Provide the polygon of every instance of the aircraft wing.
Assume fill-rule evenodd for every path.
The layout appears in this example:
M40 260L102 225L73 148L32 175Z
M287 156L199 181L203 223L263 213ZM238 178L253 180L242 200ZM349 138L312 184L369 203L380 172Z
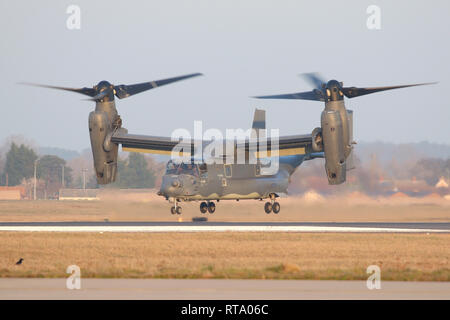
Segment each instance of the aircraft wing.
M312 152L311 149L312 137L310 133L305 135L301 135L283 136L279 137L278 142L278 156L284 156L302 154L307 154ZM261 154L259 152L256 148L256 141L252 139L243 143L239 143L235 146L238 148L245 148L245 152L257 152L257 157L271 156L272 152L272 143L270 136L267 140L267 155ZM274 143L273 147L277 147Z
M112 135L111 142L122 145L122 150L125 151L132 152L151 153L156 154L171 155L173 148L180 142L174 141L169 137L152 136L129 134L123 131L119 130ZM181 145L185 148L184 151L193 150L194 142Z
M312 138L311 134L304 134L306 135L301 135L283 136L279 138L279 155L282 156L287 155L304 154L311 153Z
M112 135L111 142L122 145L122 151L137 152L171 155L173 148L180 142L174 141L169 137L152 136L129 134L122 130L118 130ZM279 137L278 146L279 152L279 156L302 154L306 154L311 153L311 144L312 138L310 134L304 135L296 135ZM251 139L241 143L234 142L235 148L244 148L246 152L260 152L255 146L255 140ZM181 144L180 145L185 153L190 151L191 154L194 154L194 140L189 143ZM272 147L271 139L267 139L267 148L268 154L265 156L270 156ZM212 141L203 141L203 146L208 144Z

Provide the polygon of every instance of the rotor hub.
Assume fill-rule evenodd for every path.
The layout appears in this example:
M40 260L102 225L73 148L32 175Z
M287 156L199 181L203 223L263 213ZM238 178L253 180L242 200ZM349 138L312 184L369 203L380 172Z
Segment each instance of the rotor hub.
M336 80L330 80L326 85L326 93L328 100L333 101L343 100L343 95L341 83Z

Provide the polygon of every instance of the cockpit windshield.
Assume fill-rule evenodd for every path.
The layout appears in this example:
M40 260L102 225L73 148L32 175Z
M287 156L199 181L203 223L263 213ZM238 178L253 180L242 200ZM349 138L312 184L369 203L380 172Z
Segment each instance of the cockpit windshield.
M166 174L183 174L192 175L198 177L199 175L199 169L197 165L192 163L185 163L177 164L173 162L171 160L167 163L166 170Z

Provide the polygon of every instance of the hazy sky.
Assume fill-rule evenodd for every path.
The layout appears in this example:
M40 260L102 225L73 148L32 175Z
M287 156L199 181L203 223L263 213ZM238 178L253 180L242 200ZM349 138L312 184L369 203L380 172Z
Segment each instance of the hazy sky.
M16 85L22 81L77 87L91 86L104 79L116 84L128 84L159 79L194 72L203 72L205 76L159 88L119 101L118 108L126 128L132 133L169 136L174 128L193 129L193 120L204 120L204 127L227 128L249 128L255 106L267 110L268 128L280 128L281 135L307 133L320 124L321 102L254 100L248 96L311 90L310 86L298 77L299 73L317 71L330 79L335 78L350 86L374 86L436 81L441 82L433 86L404 89L347 100L347 106L355 111L355 139L361 141L419 142L424 140L450 144L450 109L449 102L450 50L449 37L450 31L450 1L280 1L244 0L150 1L22 1L2 0L0 4L1 56L1 111L0 141L11 134L23 134L41 145L80 150L89 146L87 118L94 106L92 102L82 101L83 96L73 93ZM81 30L68 30L66 9L71 3L81 7ZM381 30L368 30L366 8L373 3L381 8Z

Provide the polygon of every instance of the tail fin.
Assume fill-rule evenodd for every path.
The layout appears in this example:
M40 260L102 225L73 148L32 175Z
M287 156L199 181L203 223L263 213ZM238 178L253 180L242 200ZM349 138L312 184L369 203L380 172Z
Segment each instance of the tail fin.
M252 129L254 129L257 137L260 137L260 130L262 129L266 129L266 111L261 109L257 109L256 107L254 114L253 122L252 125ZM252 138L254 134L252 131Z

